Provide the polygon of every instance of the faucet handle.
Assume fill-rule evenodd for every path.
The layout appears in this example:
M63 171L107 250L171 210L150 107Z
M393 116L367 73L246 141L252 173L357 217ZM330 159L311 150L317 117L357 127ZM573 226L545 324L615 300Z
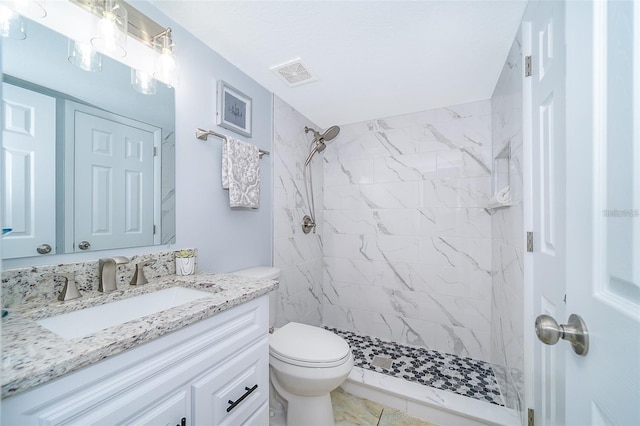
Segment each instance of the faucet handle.
M150 261L145 261L137 263L136 266L135 272L129 285L141 285L149 282L144 274L144 267L157 263L153 260L148 260Z
M77 287L75 280L75 273L45 273L41 275L44 277L63 278L65 283L63 288L58 297L58 300L62 301L66 301L82 297L82 296Z

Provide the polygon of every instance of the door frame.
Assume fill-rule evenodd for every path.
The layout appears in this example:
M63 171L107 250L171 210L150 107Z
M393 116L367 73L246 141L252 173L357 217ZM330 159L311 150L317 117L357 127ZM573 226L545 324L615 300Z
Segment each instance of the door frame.
M536 406L536 375L544 373L535 369L535 354L540 351L543 343L539 341L535 333L534 322L535 318L544 312L536 312L536 289L539 284L536 280L534 253L539 252L542 241L541 229L536 229L536 222L539 218L534 217L536 195L534 191L534 150L540 149L534 145L533 135L534 125L533 114L537 114L533 107L533 83L537 73L536 65L541 59L536 57L540 52L534 52L534 26L533 22L539 6L545 0L529 0L521 21L522 49L522 60L525 61L527 56L532 56L532 67L533 75L529 77L522 74L523 104L523 226L522 233L533 232L533 252L527 252L527 237L523 238L523 305L523 331L524 391L522 412L523 424L527 424L528 409L541 408ZM564 390L565 372L557 376L561 383L560 387ZM560 344L553 350L558 351L565 351L569 348L562 348L568 343ZM562 313L557 319L561 324L567 321ZM563 23L562 30L565 31L566 22L566 16L563 12ZM565 87L562 101L566 101L566 89ZM566 9L566 0L556 0L565 4L562 6ZM566 83L566 63L563 73ZM566 396L563 392L562 399L564 406ZM566 106L562 116L566 115ZM539 416L545 413L533 413ZM564 357L558 353L558 358ZM564 410L560 410L563 417ZM564 131L566 139L566 126ZM562 214L566 216L566 210ZM564 262L566 268L566 256ZM565 282L564 276L561 282Z

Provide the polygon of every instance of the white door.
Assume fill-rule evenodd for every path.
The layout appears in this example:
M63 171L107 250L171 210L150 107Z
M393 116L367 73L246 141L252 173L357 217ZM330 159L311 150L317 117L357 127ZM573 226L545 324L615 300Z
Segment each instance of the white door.
M155 233L155 206L159 204L159 163L153 154L159 152L160 138L160 129L95 109L83 107L74 111L75 181L74 209L75 221L74 250L92 250L153 245L157 239ZM81 242L89 242L88 247Z
M13 232L3 237L3 258L10 258L36 256L47 253L46 247L50 247L49 253L55 253L56 241L56 187L55 183L56 143L55 99L51 97L3 82L3 126L2 137L3 173L2 197L3 215L3 228L11 228ZM42 253L36 251L40 245Z
M567 159L567 211L567 312L581 315L589 329L590 351L585 357L577 357L566 344L562 346L566 354L566 423L573 425L640 425L640 1L567 2Z
M528 221L528 229L533 232L533 251L526 261L524 273L528 276L533 317L542 314L550 315L562 323L566 317L564 301L565 287L565 184L564 167L565 163L564 104L565 51L564 46L564 3L542 1L530 5L523 35L525 55L531 55L531 76L525 78L525 93L529 95L530 123L525 117L525 126L529 128L528 150L531 160L529 173L530 191L529 205L524 208L532 213ZM559 345L547 346L536 340L532 347L532 354L524 353L532 358L533 373L533 403L535 410L536 425L564 425L565 386L564 381L564 359L567 347ZM525 324L533 328L533 319L527 318ZM529 335L533 339L532 329Z

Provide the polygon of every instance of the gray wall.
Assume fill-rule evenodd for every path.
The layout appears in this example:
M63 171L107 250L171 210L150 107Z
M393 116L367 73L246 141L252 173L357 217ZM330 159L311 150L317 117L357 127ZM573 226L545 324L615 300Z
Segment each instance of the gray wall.
M272 265L272 156L265 156L261 161L261 189L260 208L255 210L232 210L229 206L228 191L221 188L221 140L211 137L206 143L195 139L194 132L197 127L215 130L252 143L265 150L272 151L272 94L180 26L171 21L151 5L145 2L132 2L133 6L145 13L162 25L171 26L179 57L180 83L176 90L176 221L177 247L197 247L199 254L199 270L226 272L257 265ZM230 131L216 126L216 84L220 78L253 99L253 137L249 138L237 135Z

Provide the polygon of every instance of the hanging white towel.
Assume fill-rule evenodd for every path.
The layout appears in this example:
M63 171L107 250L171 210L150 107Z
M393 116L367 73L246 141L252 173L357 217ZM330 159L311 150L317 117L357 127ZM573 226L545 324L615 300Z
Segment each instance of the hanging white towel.
M223 144L222 153L222 187L229 190L230 207L242 207L259 208L260 187L259 150L255 145L249 144L233 138L227 137Z

